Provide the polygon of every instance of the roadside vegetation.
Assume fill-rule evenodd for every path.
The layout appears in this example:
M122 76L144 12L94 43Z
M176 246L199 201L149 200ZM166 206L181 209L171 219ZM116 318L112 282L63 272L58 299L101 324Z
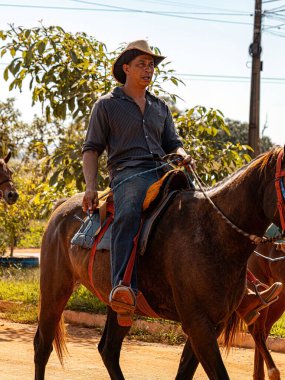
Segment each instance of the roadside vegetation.
M29 324L37 322L39 291L39 268L25 269L12 267L8 268L0 268L0 318L10 320L14 322L25 323ZM159 342L169 344L180 344L185 342L185 337L178 323L170 321L158 320L163 326L167 325L167 329L163 328L150 331L148 327L137 327L133 326L127 338L148 342ZM90 292L84 286L79 286L74 292L65 309L86 312L97 314L106 314L106 305L101 302ZM271 331L271 335L277 337L285 337L285 316L282 316L274 325ZM138 317L145 321L155 321L154 319Z
M12 267L8 268L0 268L0 318L9 320L14 322L31 324L37 322L39 293L39 268L25 269ZM128 337L131 341L133 339L148 342L159 342L169 344L179 344L185 341L185 337L180 328L178 323L160 320L160 323L168 326L167 332L163 329L155 331L151 331L146 327L133 327ZM90 292L84 286L79 286L74 292L65 308L69 310L88 312L96 314L106 314L106 305L101 302ZM140 319L153 321L153 319L147 318L140 318Z

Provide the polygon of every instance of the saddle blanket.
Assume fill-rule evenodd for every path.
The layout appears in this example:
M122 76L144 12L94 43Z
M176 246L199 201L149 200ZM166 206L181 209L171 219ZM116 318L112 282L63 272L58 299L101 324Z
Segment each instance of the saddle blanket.
M78 245L82 247L87 249L91 249L97 236L96 232L99 231L100 225L100 217L98 213L93 213L92 216L87 216L82 224L80 228L76 233L71 240L71 245ZM107 230L104 234L101 240L97 246L97 250L101 250L103 249L110 250L111 232L110 225ZM104 227L104 223L102 227Z

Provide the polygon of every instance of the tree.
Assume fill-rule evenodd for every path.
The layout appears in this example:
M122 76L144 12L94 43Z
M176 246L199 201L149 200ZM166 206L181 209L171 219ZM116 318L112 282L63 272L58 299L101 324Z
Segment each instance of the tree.
M12 151L14 156L22 149L24 143L27 130L27 124L23 123L20 119L20 114L19 110L15 109L14 102L14 98L9 98L4 102L0 102L0 158L4 156L8 151Z
M227 124L229 129L230 135L228 135L224 133L222 133L220 137L222 141L227 142L225 141L229 141L235 144L239 143L244 145L247 144L248 140L248 133L249 127L248 123L230 119L227 118L226 121ZM274 146L270 138L262 134L262 136L259 141L260 145L260 153L266 152L267 151ZM263 133L266 128L266 126L263 130Z
M197 165L197 171L204 182L210 185L214 185L218 181L224 178L241 166L252 160L248 153L249 147L238 142L236 144L229 141L230 133L221 111L212 109L207 110L204 106L197 106L180 114L175 117L176 125L185 147L196 161ZM219 137L227 135L229 139L224 141Z
M24 182L22 178L21 183L21 187L19 187L19 198L16 204L9 206L3 202L0 203L0 239L2 243L1 245L10 247L10 256L13 256L14 249L21 235L27 230L30 220L34 218L35 214L32 200L33 194L32 190L34 186L32 181L28 181Z

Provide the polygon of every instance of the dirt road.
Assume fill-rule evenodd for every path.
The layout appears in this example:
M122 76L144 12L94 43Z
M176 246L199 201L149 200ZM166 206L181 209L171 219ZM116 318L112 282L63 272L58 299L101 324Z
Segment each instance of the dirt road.
M68 325L68 331L69 335L68 346L70 356L65 359L65 370L61 368L55 353L52 353L47 369L46 380L87 380L91 379L102 380L108 380L109 378L101 359L97 351L97 346L100 336L92 329ZM182 348L182 346L171 346L136 342L125 340L121 356L121 363L126 380L174 380ZM33 380L33 349L32 342L36 326L11 323L0 319L0 380ZM253 350L245 349L234 349L225 361L231 380L252 380ZM285 373L285 354L274 353L274 358L284 377ZM202 368L199 367L194 380L206 380L207 378Z

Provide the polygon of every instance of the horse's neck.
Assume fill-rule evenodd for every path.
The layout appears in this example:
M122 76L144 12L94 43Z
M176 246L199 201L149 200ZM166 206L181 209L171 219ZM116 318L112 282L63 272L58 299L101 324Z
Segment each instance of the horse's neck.
M208 193L211 198L218 207L231 222L246 232L254 235L262 236L269 223L264 214L263 209L263 195L261 178L258 172L258 168L251 169L247 168L247 170L242 171L238 174L233 175L225 182L209 191Z

